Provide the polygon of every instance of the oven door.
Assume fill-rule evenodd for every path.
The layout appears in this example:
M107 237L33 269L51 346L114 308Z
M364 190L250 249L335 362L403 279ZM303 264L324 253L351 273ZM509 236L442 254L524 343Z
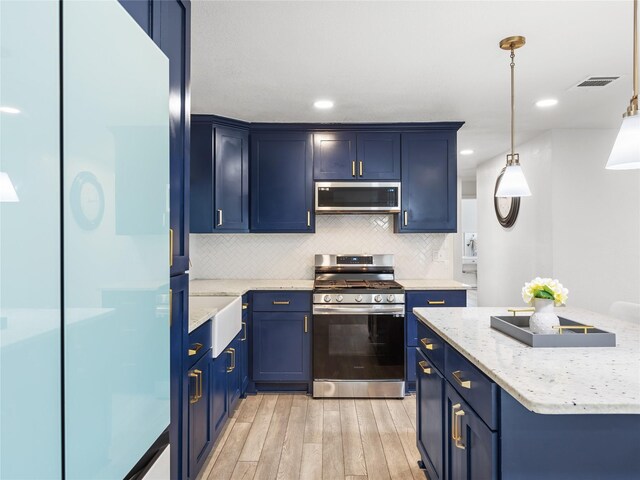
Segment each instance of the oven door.
M404 380L404 305L375 305L376 309L358 305L320 306L314 306L313 351L313 380Z

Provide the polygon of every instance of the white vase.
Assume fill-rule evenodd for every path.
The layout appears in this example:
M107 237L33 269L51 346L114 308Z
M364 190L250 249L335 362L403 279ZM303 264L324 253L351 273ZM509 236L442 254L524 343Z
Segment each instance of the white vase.
M533 333L542 334L553 334L560 332L552 327L559 326L560 324L558 316L554 312L554 300L537 298L533 299L535 311L531 316L529 323L530 329Z

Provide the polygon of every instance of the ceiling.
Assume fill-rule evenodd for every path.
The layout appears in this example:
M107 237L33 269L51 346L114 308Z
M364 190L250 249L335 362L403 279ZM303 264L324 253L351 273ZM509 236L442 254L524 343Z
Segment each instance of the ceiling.
M192 5L192 113L210 113L249 121L268 122L382 122L465 121L458 140L459 150L469 148L476 153L458 158L460 176L473 177L477 163L505 152L509 144L509 53L498 49L498 40L511 35L524 35L528 43L516 53L516 142L522 142L552 128L617 128L631 95L632 55L632 1L304 1L262 2L193 0ZM575 84L590 76L622 75L620 79L604 88L572 89ZM321 111L314 108L312 103L321 97L335 101L334 109ZM560 104L543 110L535 106L537 99L555 97Z

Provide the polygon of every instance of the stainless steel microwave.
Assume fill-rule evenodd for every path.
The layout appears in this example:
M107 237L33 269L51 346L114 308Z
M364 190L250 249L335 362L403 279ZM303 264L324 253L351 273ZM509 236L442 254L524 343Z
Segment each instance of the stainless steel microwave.
M315 212L320 213L399 213L401 209L401 182L316 182L315 201Z

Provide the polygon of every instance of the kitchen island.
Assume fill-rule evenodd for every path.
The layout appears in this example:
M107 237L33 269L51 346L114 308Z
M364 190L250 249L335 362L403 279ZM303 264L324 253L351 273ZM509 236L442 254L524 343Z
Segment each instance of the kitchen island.
M415 366L417 370L418 446L429 478L516 479L593 479L636 478L640 469L640 325L579 309L563 308L558 312L561 316L616 333L617 347L599 348L532 348L489 327L491 315L508 315L506 308L415 308L413 312L419 320L418 331L419 344Z

